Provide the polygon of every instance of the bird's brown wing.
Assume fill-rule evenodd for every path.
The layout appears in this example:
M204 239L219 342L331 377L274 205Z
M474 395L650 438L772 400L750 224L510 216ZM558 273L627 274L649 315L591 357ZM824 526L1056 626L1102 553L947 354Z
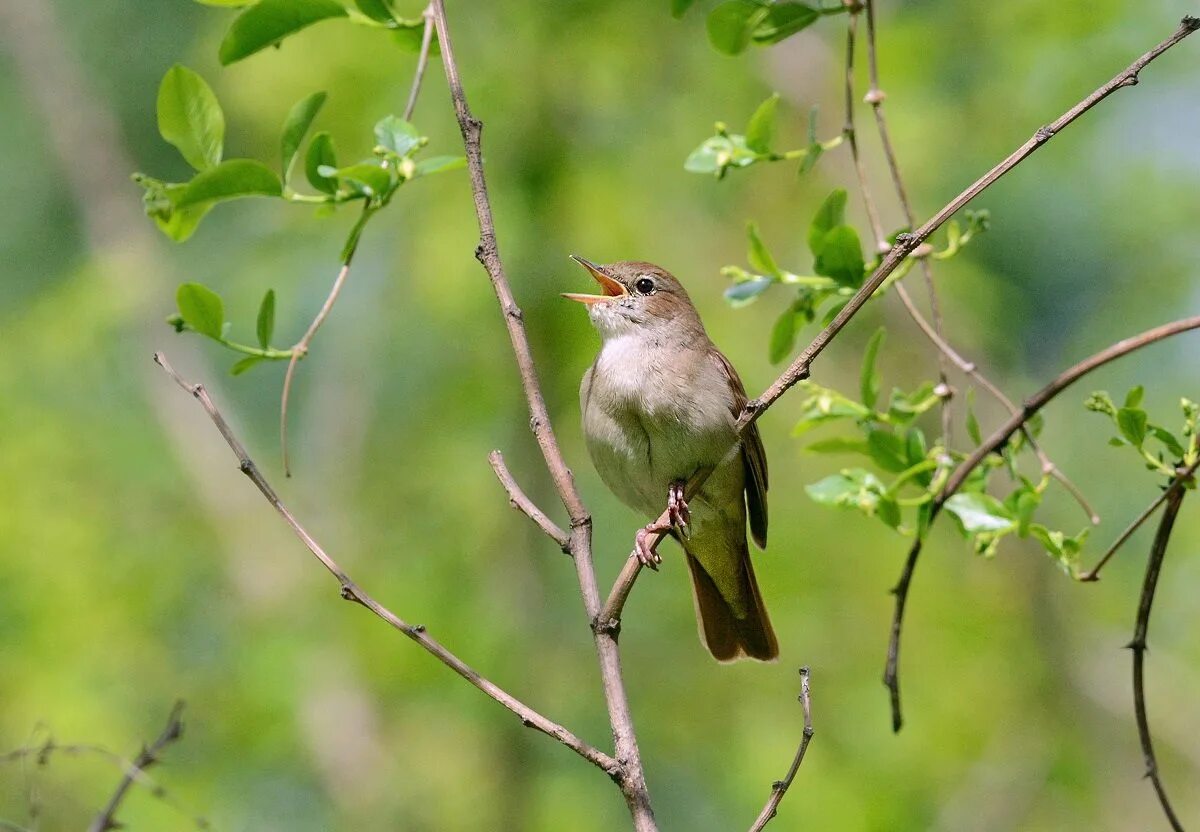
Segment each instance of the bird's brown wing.
M756 424L751 424L743 433L741 441L741 453L746 475L745 490L752 536L759 548L766 547L768 519L767 501L768 479L767 462L764 447ZM717 357L719 367L727 377L733 394L732 413L735 418L740 415L748 399L744 386L736 370L723 354L714 349L711 353Z

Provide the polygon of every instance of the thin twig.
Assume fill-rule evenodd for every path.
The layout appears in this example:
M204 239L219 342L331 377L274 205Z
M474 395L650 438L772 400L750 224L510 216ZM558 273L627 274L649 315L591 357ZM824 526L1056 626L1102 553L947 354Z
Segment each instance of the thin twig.
M88 832L107 832L120 826L116 819L116 814L122 802L135 781L137 774L159 762L159 755L171 744L182 736L183 726L181 717L184 705L183 701L177 701L173 707L164 728L156 740L148 747L144 746L135 759L131 768L124 773L116 788L105 806L88 827Z
M1140 742L1146 766L1145 776L1151 780L1159 801L1170 825L1175 832L1183 832L1183 827L1172 807L1161 779L1153 747L1146 708L1144 686L1144 664L1147 647L1146 639L1157 583L1174 524L1186 492L1183 488L1171 491L1151 549L1139 602L1133 639L1128 646L1133 651L1133 687L1135 714Z
M913 233L900 235L878 267L835 317L793 361L762 394L746 403L736 423L738 435L754 422L781 396L799 381L809 377L812 364L882 284L917 247L959 210L1086 112L1120 88L1135 85L1140 71L1159 56L1200 27L1200 18L1185 17L1176 31L1112 79L1075 105L1050 124L1039 128L1029 140L960 193ZM606 621L619 621L623 603L630 593L627 587L620 593L615 586L610 598L620 599L620 604L605 609ZM622 580L632 586L641 570L639 565L622 571ZM671 520L665 510L655 523L667 529ZM706 479L698 477L689 493L694 493ZM1025 424L1022 417L1014 431Z
M578 492L571 473L558 446L541 389L523 322L523 315L513 295L499 252L484 170L481 143L482 122L471 113L459 73L442 0L433 0L430 6L436 26L445 73L463 140L480 234L476 255L487 273L500 306L513 349L530 415L530 424L549 473L570 518L570 547L584 608L590 622L594 622L602 607L593 564L591 538L591 519ZM593 635L615 749L621 768L615 776L637 832L656 832L656 826L621 669L620 656L615 633L593 626Z
M530 499L521 488L505 464L502 453L498 450L493 450L488 457L493 471L508 495L510 505L527 516L549 537L556 542L565 553L570 554L570 537Z
M408 637L472 685L516 715L524 725L547 734L613 777L623 769L617 760L587 743L562 726L547 718L482 676L427 633L424 625L410 625L377 601L358 585L315 540L283 503L235 435L203 385L186 382L159 351L153 358L181 388L196 398L238 459L240 469L253 483L308 549L339 582L341 596L365 607L392 627Z
M403 117L404 121L411 121L421 89L429 57L434 29L434 23L430 7L426 7L422 14L424 21L424 27L418 60Z
M1077 579L1082 582L1090 582L1099 580L1099 572L1113 556L1128 540L1158 509L1173 493L1192 483L1195 474L1200 465L1200 459L1197 460L1181 470L1156 499L1131 522L1105 552L1093 568L1079 575Z
M795 778L802 763L808 746L814 733L811 714L810 693L810 669L806 666L800 669L801 690L798 698L802 708L804 724L801 740L794 758L784 778L773 783L771 796L748 832L760 832L776 815L778 807Z
M1194 316L1154 328L1116 343L1069 368L1023 403L1022 408L988 437L977 449L952 472L945 486L931 502L927 529L936 519L947 500L958 491L971 473L990 455L999 451L1024 424L1058 395L1088 373L1132 352L1172 336L1200 328L1200 316ZM893 729L898 732L902 725L899 691L898 665L904 608L915 567L922 548L922 537L917 537L906 559L900 578L892 591L896 599L883 683L890 689Z

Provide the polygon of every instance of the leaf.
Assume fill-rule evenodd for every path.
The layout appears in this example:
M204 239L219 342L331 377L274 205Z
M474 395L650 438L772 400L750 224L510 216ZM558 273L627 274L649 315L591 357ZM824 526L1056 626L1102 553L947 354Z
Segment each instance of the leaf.
M806 154L801 159L801 163L798 171L798 175L802 175L813 169L821 156L824 152L824 148L819 142L815 142L808 145Z
M779 276L780 270L769 251L761 239L757 226L753 221L748 221L747 226L748 248L747 258L750 265L765 275Z
M1117 424L1124 438L1136 447L1140 448L1145 440L1147 432L1147 415L1145 411L1136 408L1122 407L1116 414Z
M866 348L860 373L860 388L861 400L867 408L873 408L877 400L881 382L881 378L875 366L878 353L886 333L884 328L880 327L870 338Z
M165 216L153 215L156 224L162 232L175 242L182 242L190 238L204 217L212 207L214 203L208 203L172 211Z
M832 454L843 453L868 454L866 441L847 437L832 437L814 442L804 447L805 451L813 453L828 453Z
M177 63L164 75L158 91L157 104L158 129L164 139L176 147L187 162L198 171L211 168L221 161L225 128L224 117L216 96L200 75Z
M731 285L724 293L725 298L736 307L744 306L754 300L776 281L769 278L761 277Z
M296 103L290 110L283 127L281 138L281 170L284 183L289 180L293 163L303 140L318 112L323 105L327 96L325 92L317 92Z
M221 340L224 321L223 302L219 295L201 284L195 283L184 283L178 287L176 299L180 314L188 326L197 332L218 340Z
M905 443L908 466L915 466L926 461L928 450L923 432L918 428L913 427L907 431Z
M969 436L977 446L982 444L982 437L979 423L973 409L974 391L973 389L968 392L968 397L966 415L966 428Z
M859 237L855 229L847 225L840 225L826 233L820 244L820 251L815 260L814 269L818 274L832 278L842 285L854 288L860 286L864 278L865 262Z
M980 532L1007 532L1016 529L1015 518L1007 507L990 495L980 492L970 492L953 494L944 505L957 519L964 533L968 536Z
M719 134L706 140L687 157L683 166L688 172L715 174L721 178L730 167L745 167L757 161L761 156L746 145L745 137L735 134Z
M235 363L230 369L231 376L238 376L265 360L262 356L250 355L242 358Z
M1158 426L1151 425L1149 428L1150 433L1164 445L1170 454L1177 458L1181 458L1185 456L1186 452L1182 444L1171 432Z
M753 30L752 39L756 44L765 45L775 44L793 35L807 27L817 20L820 15L818 11L802 3L792 2L780 2L770 6L765 19Z
M710 42L717 51L727 55L736 55L744 51L751 42L752 34L757 27L767 16L769 10L761 4L752 0L726 0L711 11L707 19L706 26Z
M219 47L219 59L222 65L228 65L245 58L319 21L335 17L347 17L345 8L333 0L261 0L256 4L248 7L234 20Z
M273 289L269 289L265 294L259 308L256 324L256 332L260 346L266 350L269 346L275 324L275 293Z
M415 54L419 54L422 45L424 34L424 21L419 18L410 21L398 20L399 26L392 30L393 40L405 51ZM440 47L435 29L431 34L429 54L435 56L440 55Z
M934 391L936 386L931 382L927 382L910 393L906 394L898 389L893 389L889 402L887 416L888 420L902 424L909 423L938 404L940 400Z
M406 156L420 145L421 138L415 127L410 123L394 115L388 115L375 125L374 130L377 143L401 157Z
M1145 391L1144 386L1138 385L1130 390L1127 394L1124 404L1124 408L1137 408L1143 400Z
M1086 528L1073 537L1067 537L1063 531L1051 530L1040 524L1030 524L1029 530L1033 537L1039 540L1045 549L1060 565L1067 574L1073 576L1077 573L1078 557L1090 529Z
M819 256L827 233L843 224L847 195L846 189L836 189L827 197L819 208L811 223L808 234L808 245L814 257Z
M417 162L415 167L416 175L421 176L459 169L466 167L466 158L462 156L454 156L445 155L430 157Z
M323 167L336 168L337 164L333 142L331 136L324 131L314 136L307 151L305 161L305 171L307 180L316 189L331 195L336 194L339 186L335 177L327 177L320 174L319 169Z
M374 162L366 162L343 168L333 169L322 166L318 168L318 174L324 176L333 176L339 179L345 180L369 197L377 197L383 195L392 185L391 177L387 169Z
M769 346L769 361L773 364L777 364L789 356L795 344L796 330L796 316L794 311L790 306L776 321L771 332Z
M671 0L671 13L674 18L678 19L682 18L685 14L695 2L695 0Z
M201 172L184 187L174 204L175 210L214 202L252 196L279 196L282 192L281 184L275 173L258 161L249 159L235 159L222 162L217 166Z
M861 468L844 470L805 487L806 491L813 500L821 504L827 505L858 508L873 512L884 489L882 484L875 475Z
M394 17L386 1L387 0L354 0L356 7L365 15L375 21L385 23L393 23Z
M896 500L883 494L878 500L876 515L884 524L893 529L897 529L901 523L902 517L900 508Z
M752 116L748 124L745 136L746 144L750 149L763 154L769 153L774 132L776 116L780 95L776 92L759 105Z
M1024 537L1029 534L1031 520L1034 513L1041 501L1041 495L1034 489L1026 487L1016 492L1015 511L1017 522L1017 535Z
M873 461L883 470L894 473L900 473L908 468L906 444L901 438L886 430L873 429L868 432L867 439L868 451Z

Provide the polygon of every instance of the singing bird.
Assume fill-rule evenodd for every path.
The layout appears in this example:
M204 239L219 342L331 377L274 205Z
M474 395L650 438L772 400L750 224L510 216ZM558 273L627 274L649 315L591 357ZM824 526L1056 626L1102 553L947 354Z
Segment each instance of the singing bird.
M725 662L747 657L770 662L778 657L778 645L752 567L746 533L748 512L751 535L759 547L765 547L767 532L767 463L760 435L753 424L738 438L735 422L748 398L734 367L712 342L681 283L663 268L642 261L601 265L573 256L600 285L601 295L564 293L564 297L583 303L604 344L583 378L580 391L583 430L591 459L605 484L628 506L655 519L667 508L672 523L664 528L651 523L637 533L636 550L643 563L655 569L659 559L651 546L654 533L668 532L682 545L690 573L702 641L717 660ZM710 472L697 494L685 493L688 482L701 472Z

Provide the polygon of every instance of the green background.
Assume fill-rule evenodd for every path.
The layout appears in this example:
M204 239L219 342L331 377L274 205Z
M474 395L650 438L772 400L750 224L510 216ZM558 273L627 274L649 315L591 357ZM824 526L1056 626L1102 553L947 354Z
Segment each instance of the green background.
M563 520L531 437L506 336L484 273L471 256L477 233L465 171L413 183L368 228L348 288L299 373L292 417L295 478L281 477L276 433L281 364L229 378L230 353L163 325L179 281L201 281L224 294L234 336L250 342L258 297L277 290L279 341L297 339L325 296L353 210L329 217L266 199L217 207L190 242L173 246L142 216L129 169L177 179L188 169L155 130L155 88L170 64L183 61L210 81L227 112L227 155L276 159L279 126L292 102L320 88L331 96L315 127L332 131L345 159L369 152L374 121L403 107L415 58L379 33L333 20L224 70L216 48L232 13L177 0L60 0L0 36L0 441L0 751L43 739L96 742L131 755L158 731L174 697L187 699L187 733L154 775L176 799L223 830L613 830L628 824L621 797L605 777L467 686L405 639L350 604L248 483L200 409L149 361L161 347L189 379L204 380L293 510L366 589L516 695L601 747L609 736L593 652L569 561L506 503L485 458L500 447L529 494ZM748 827L800 739L797 666L812 665L816 740L776 823L781 830L1117 830L1165 828L1143 768L1132 716L1128 641L1149 535L1141 532L1096 585L1073 584L1031 543L1006 540L994 561L975 558L949 521L938 524L912 587L903 664L906 729L893 737L881 677L893 585L906 545L876 522L814 505L802 488L846 462L805 453L790 432L799 397L789 394L761 422L771 465L772 544L755 562L783 649L779 664L716 666L698 643L684 569L670 545L663 571L639 582L621 638L628 686L658 816L664 829L723 830ZM597 567L607 587L641 522L603 489L580 442L576 386L598 343L581 310L557 297L588 282L566 255L661 262L685 281L713 337L755 392L773 380L766 333L788 298L778 289L743 311L725 304L720 265L744 262L744 220L754 218L785 268L807 271L804 228L830 187L851 186L851 217L864 227L844 147L801 180L791 166L758 166L722 181L683 172L682 161L720 119L739 126L771 90L782 92L780 144L801 146L809 107L821 106L823 137L839 130L844 17L828 18L779 46L727 59L706 44L703 3L678 22L662 2L447 2L465 85L479 117L501 246L563 447L595 517ZM1097 348L1195 309L1199 39L1183 43L984 195L993 229L938 272L951 339L1017 399ZM1173 30L1188 3L918 2L882 4L881 69L896 144L918 214L926 216L1054 117ZM1087 391L1145 383L1151 416L1174 426L1179 395L1198 398L1196 339L1185 335L1103 370L1049 409L1044 446L1095 502L1105 521L1088 542L1087 562L1158 492L1130 452L1108 447L1109 423L1081 407ZM1200 818L1200 642L1196 641L1200 514L1186 502L1166 566L1151 631L1148 696L1164 776L1184 820ZM0 763L0 817L27 827L34 788L44 830L82 829L120 776L110 762L88 754L36 766ZM932 377L936 359L892 296L866 310L814 367L814 379L854 394L864 339L885 323L884 389ZM436 153L456 153L459 137L436 60L414 119ZM189 818L137 789L120 815L131 829L189 829ZM861 143L889 228L901 225L867 109L859 109ZM1050 524L1077 531L1083 514L1057 489L1044 510ZM985 431L1003 414L980 396Z

